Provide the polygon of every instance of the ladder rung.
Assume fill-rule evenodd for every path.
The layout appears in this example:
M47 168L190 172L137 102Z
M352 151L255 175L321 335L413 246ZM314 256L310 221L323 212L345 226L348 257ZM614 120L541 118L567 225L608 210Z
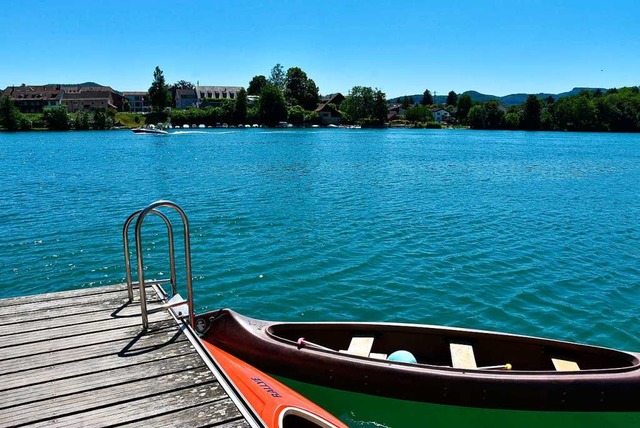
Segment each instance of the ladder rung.
M153 308L147 309L147 313L150 314L160 312L167 309L183 305L188 304L189 300L181 300L179 301L171 302L160 305Z
M145 286L152 285L158 285L168 283L172 281L169 279L162 279L160 280L151 280L145 281ZM132 286L137 287L139 287L139 281L134 281L133 283L132 281Z

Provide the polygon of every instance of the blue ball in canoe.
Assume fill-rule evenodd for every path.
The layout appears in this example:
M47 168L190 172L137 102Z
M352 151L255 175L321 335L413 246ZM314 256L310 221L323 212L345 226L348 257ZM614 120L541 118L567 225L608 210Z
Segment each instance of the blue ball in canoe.
M410 352L403 350L399 350L394 352L387 357L387 360L392 361L408 363L416 364L418 362L417 361L414 355Z

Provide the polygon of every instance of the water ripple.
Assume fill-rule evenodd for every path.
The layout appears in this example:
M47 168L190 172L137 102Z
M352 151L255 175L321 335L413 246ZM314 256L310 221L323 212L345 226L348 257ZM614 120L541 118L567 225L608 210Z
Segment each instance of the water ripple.
M270 319L403 321L473 327L552 337L640 350L640 337L633 327L638 324L640 281L640 139L639 135L401 130L374 131L302 130L265 131L252 129L241 132L204 131L159 138L139 138L127 132L0 134L0 186L5 202L0 217L0 297L118 283L124 279L121 227L128 214L156 199L172 199L184 208L190 217L196 306L201 310L226 306L251 315ZM168 272L163 224L145 225L143 242L147 276L166 277Z

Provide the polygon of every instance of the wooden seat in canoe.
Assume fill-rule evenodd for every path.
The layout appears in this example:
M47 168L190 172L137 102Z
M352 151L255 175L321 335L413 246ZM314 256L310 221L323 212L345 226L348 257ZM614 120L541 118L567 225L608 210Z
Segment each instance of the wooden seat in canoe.
M552 358L552 361L556 371L580 371L580 368L578 364L574 361L560 359L556 358Z
M374 337L352 337L348 350L340 350L340 352L346 353L359 356L380 359L386 359L387 354L377 353L372 353L371 350L373 346Z
M352 337L349 347L346 351L342 351L350 354L359 356L368 357L371 351L374 341L374 337Z
M450 343L450 349L451 355L452 367L456 368L469 369L477 369L477 366L473 349L474 348L470 345L454 343Z

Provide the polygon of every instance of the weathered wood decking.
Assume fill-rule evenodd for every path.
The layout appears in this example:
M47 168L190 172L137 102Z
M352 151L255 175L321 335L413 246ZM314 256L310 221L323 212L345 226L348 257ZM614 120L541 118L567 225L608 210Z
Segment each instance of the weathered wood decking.
M223 385L209 369L175 321L166 311L148 316L150 324L146 334L142 333L139 303L127 304L126 286L120 285L0 300L0 426L154 426L185 426L248 427L247 410L230 398Z

